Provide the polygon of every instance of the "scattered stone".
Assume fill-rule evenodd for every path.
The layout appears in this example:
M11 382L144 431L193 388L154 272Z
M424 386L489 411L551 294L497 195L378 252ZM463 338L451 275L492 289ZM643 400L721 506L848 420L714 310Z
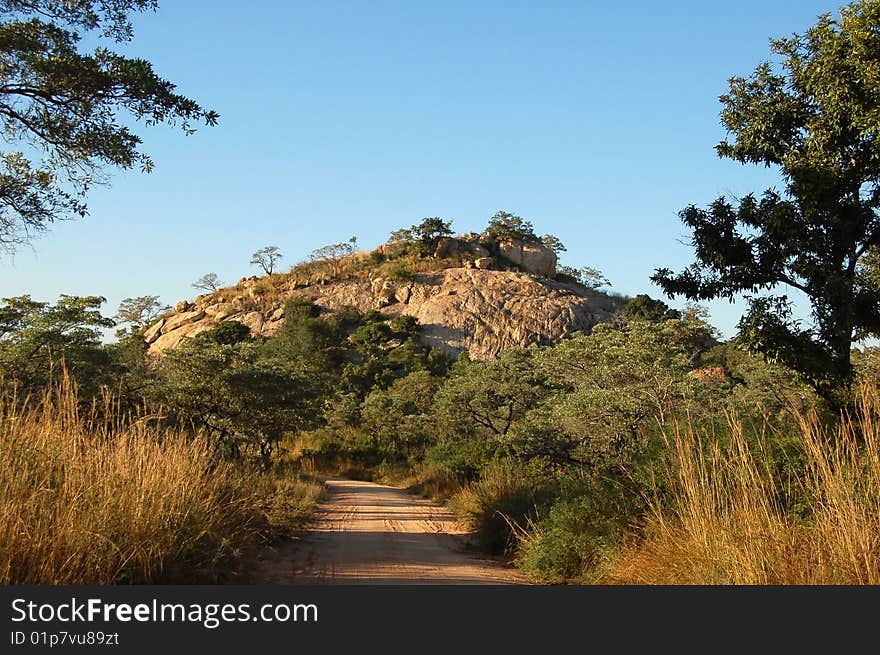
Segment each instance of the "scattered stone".
M487 270L491 268L492 262L492 257L483 257L476 259L473 263L476 268L480 270Z

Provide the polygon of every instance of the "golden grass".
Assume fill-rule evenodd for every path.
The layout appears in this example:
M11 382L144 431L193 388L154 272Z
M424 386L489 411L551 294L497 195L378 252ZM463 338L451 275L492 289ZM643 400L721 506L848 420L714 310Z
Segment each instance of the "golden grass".
M603 582L646 584L880 584L880 436L877 423L880 407L877 391L864 388L854 417L841 421L832 435L825 432L814 412L796 416L805 463L798 491L810 504L807 518L798 517L780 507L781 484L772 474L760 446L751 446L736 418L730 418L731 446L723 451L716 443L709 446L691 429L675 429L668 440L674 479L671 499L657 501L642 537L626 548Z
M79 411L73 386L66 381L24 410L10 394L0 396L0 584L91 584L213 581L222 578L238 558L257 546L272 529L266 512L277 504L264 478L218 461L204 439L152 427L146 420L120 421L111 398L89 413ZM117 416L112 421L102 420L99 416Z

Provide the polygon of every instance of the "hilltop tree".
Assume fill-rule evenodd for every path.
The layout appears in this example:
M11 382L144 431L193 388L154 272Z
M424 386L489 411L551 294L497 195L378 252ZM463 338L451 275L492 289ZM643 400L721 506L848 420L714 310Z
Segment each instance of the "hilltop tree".
M197 289L208 291L214 291L222 287L225 284L220 279L216 273L210 272L204 275L194 282L191 286Z
M652 278L671 297L682 294L693 301L747 294L751 307L739 324L740 338L748 348L797 371L833 408L846 404L852 375L851 353L854 337L880 332L880 296L877 285L860 271L868 253L880 244L880 114L880 3L865 0L842 9L839 22L824 14L805 35L771 41L771 51L783 58L780 71L767 62L760 64L749 78L732 77L728 93L722 96L722 122L730 135L716 147L719 156L740 162L778 167L785 181L784 193L768 190L759 199L750 194L735 204L721 197L705 209L689 206L679 216L692 231L697 262L678 274L660 268ZM784 284L805 294L812 306L813 327L804 327L792 318L790 299L777 289Z
M129 323L136 329L146 326L154 322L158 318L161 313L170 309L170 307L159 302L159 296L150 295L140 297L126 298L122 300L114 318L119 323Z
M219 115L176 92L173 84L157 75L148 61L126 57L109 50L103 42L125 43L133 38L130 13L157 9L156 0L79 0L71 3L52 0L1 0L0 7L0 121L8 150L0 153L0 246L11 251L57 220L87 215L85 196L92 184L106 182L104 170L109 167L152 169L153 161L140 150L141 139L129 130L132 119L151 125L162 123L176 125L189 135L196 120L214 125ZM85 33L97 46L91 54L78 47Z
M504 211L498 211L490 220L485 232L497 239L504 239L508 238L536 242L540 241L533 228L532 223L520 217Z
M353 254L356 250L357 246L357 240L356 236L352 236L348 241L327 245L317 249L309 256L312 261L322 262L328 265L331 269L333 276L338 276L340 266L342 259Z
M268 276L274 273L275 264L284 257L277 246L266 246L253 253L249 263L260 266Z
M438 243L441 238L452 236L451 221L445 221L438 217L424 218L418 225L412 226L411 230L414 238L420 245L421 254L426 256L432 254L436 248Z
M550 234L540 237L540 242L546 247L558 255L559 254L567 251L567 249L559 238Z
M572 279L579 284L587 288L595 291L604 286L611 286L610 282L604 274L598 269L591 267L582 267L578 269L568 266L563 266L558 269L557 276L564 276Z

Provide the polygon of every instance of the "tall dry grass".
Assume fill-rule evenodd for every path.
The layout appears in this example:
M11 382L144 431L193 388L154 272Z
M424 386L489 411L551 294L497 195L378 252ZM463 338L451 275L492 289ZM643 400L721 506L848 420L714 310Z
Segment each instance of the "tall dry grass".
M676 428L668 439L673 484L671 496L655 503L642 538L624 549L605 581L642 584L880 584L880 400L876 388L863 388L854 415L841 421L829 434L814 413L795 416L805 463L794 490L808 507L803 517L786 510L779 499L791 493L774 474L766 452L745 434L742 425L730 417L731 444L725 449L689 428Z
M269 528L265 511L266 501L259 477L218 461L204 439L154 428L145 420L123 420L110 397L90 411L80 410L73 385L66 381L26 408L11 395L0 395L0 584L148 583L210 581L261 540Z

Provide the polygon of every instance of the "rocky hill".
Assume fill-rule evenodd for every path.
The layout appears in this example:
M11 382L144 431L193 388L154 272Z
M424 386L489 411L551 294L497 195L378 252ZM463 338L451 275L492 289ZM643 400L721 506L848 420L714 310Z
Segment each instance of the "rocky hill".
M486 359L509 347L552 343L612 317L617 300L574 283L551 279L556 265L555 254L539 245L508 240L500 244L480 244L476 236L441 240L429 262L417 261L427 271L401 275L397 268L389 276L376 262L392 256L388 244L371 253L359 253L331 266L303 265L286 274L242 279L238 285L179 303L174 310L144 331L151 353L157 354L225 320L236 320L249 327L254 335L272 336L284 321L284 303L293 298L306 298L330 312L350 305L361 311L378 310L390 318L406 314L419 320L424 342L454 355L466 349L474 359Z

